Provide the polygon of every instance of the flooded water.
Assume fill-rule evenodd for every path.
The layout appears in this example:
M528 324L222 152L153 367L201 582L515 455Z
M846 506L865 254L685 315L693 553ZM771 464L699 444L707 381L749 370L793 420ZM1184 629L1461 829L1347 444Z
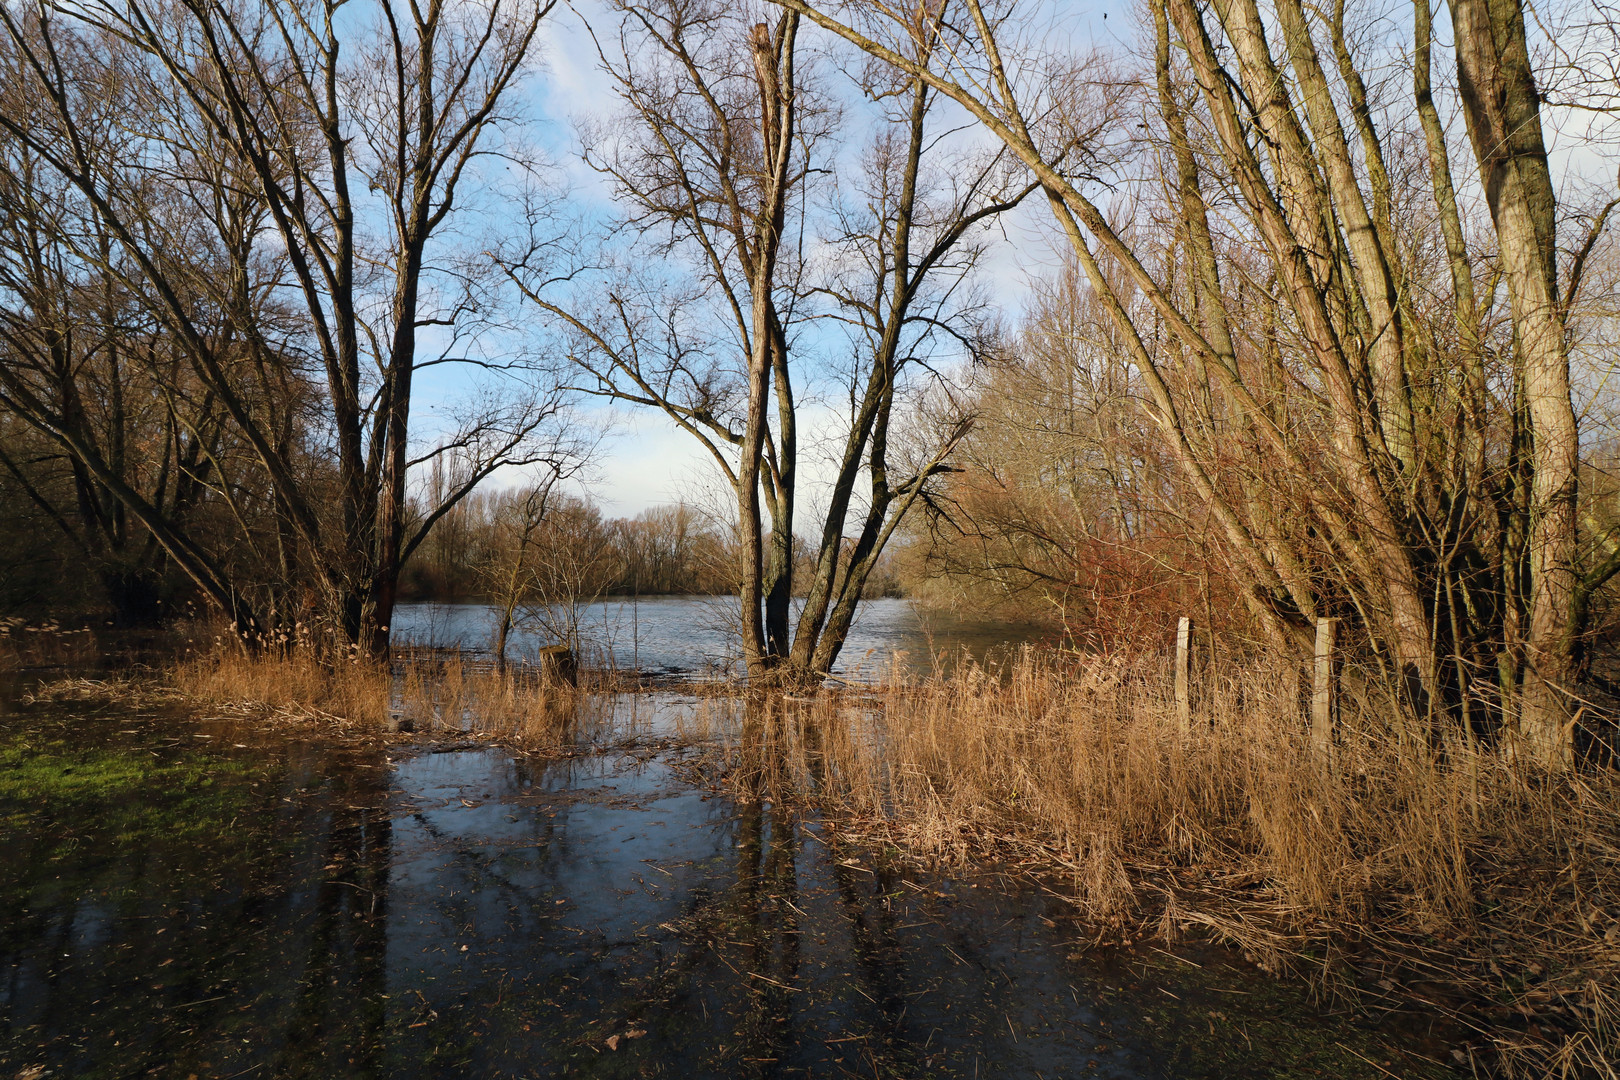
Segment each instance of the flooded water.
M588 664L661 676L699 677L735 673L739 668L736 599L731 597L664 596L638 599L612 598L550 613L515 628L507 650L513 659L533 654L535 648L555 643L576 626ZM980 660L1003 655L1042 636L1040 628L946 613L921 612L904 599L877 598L864 601L833 672L854 680L878 678L896 662L910 672L926 672L938 659L947 665L964 654ZM486 604L401 604L395 610L393 630L400 643L478 650L491 649L497 623L496 611Z
M738 803L691 782L691 754L671 725L697 702L662 693L596 703L612 730L586 731L572 756L531 758L487 745L292 737L208 719L142 714L97 702L30 706L0 717L0 1077L717 1077L1349 1077L1451 1075L1423 1059L1441 1052L1419 1037L1422 1019L1375 1024L1314 1006L1303 988L1263 977L1212 952L1088 951L1060 896L990 875L955 877L923 873L833 838L820 823L768 802Z

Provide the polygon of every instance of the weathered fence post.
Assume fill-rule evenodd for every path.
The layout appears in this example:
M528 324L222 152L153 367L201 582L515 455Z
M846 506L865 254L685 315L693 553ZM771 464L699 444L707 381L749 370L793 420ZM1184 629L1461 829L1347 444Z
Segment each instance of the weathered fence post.
M1331 754L1333 743L1333 728L1338 706L1338 683L1335 658L1338 619L1322 618L1317 620L1315 644L1313 690L1311 717L1311 742L1313 749L1322 754Z
M1191 732L1190 663L1192 620L1188 617L1180 617L1178 625L1176 644L1175 673L1175 694L1178 720L1183 736Z

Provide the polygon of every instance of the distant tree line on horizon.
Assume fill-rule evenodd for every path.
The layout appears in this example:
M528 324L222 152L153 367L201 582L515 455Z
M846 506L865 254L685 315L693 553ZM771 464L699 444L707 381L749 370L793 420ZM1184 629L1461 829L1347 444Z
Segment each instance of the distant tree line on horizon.
M700 513L684 504L659 505L628 518L606 518L592 501L576 495L554 493L525 537L524 504L530 488L474 493L442 521L408 568L401 589L402 599L452 602L491 599L503 591L502 570L511 564L521 543L531 547L529 562L537 570L524 591L537 598L586 597L609 595L722 595L736 591L736 544Z
M729 595L738 591L740 549L734 529L685 502L653 506L631 517L607 518L589 497L521 486L471 495L443 520L408 568L401 585L401 599L416 601L496 601L512 589L513 567L521 561L527 568L518 599L544 601L591 599L607 596ZM869 583L868 595L899 595L903 589L894 567L886 563ZM810 559L810 544L801 538L795 553L802 565Z

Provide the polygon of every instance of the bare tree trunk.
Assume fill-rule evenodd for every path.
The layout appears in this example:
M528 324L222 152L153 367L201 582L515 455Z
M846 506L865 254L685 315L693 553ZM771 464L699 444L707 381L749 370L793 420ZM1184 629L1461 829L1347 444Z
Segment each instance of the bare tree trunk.
M1500 256L1512 304L1517 353L1529 423L1533 476L1528 547L1530 597L1520 727L1528 753L1548 767L1565 767L1573 760L1572 692L1575 638L1582 628L1574 625L1577 572L1578 427L1572 403L1565 321L1559 295L1555 240L1555 197L1539 117L1539 94L1529 60L1522 0L1451 0L1461 98L1487 201L1500 244Z
M764 181L763 205L758 210L748 268L751 297L751 320L747 416L736 483L743 556L741 592L743 648L750 679L764 677L785 650L776 634L768 636L762 610L766 597L765 537L759 503L767 425L767 409L772 369L786 364L776 359L778 325L773 296L779 247L782 238L789 185L789 170L794 141L794 50L799 16L785 13L774 35L764 22L754 27L751 41L756 77L760 88ZM790 583L791 567L774 567L777 588ZM773 610L779 633L785 634L786 609ZM790 486L776 496L791 500ZM791 563L791 523L786 530Z

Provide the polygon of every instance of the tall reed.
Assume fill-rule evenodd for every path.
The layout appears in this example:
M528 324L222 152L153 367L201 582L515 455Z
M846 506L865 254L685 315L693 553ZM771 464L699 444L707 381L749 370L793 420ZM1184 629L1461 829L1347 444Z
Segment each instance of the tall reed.
M374 664L355 653L334 658L297 642L249 652L224 639L211 651L176 666L172 679L178 691L190 698L245 711L317 718L363 728L489 736L520 742L554 745L567 741L575 723L579 695L570 687L547 680L535 669L516 665L503 672L457 653L409 655L391 665Z
M314 714L355 724L381 727L390 720L394 679L388 669L365 661L356 651L337 658L323 656L303 643L279 643L250 651L240 647L234 640L222 638L209 650L176 665L171 678L180 693L196 700L252 711Z
M1501 1045L1497 1063L1575 1061L1568 1075L1614 1076L1605 1063L1620 1059L1620 1031L1610 1004L1620 995L1620 785L1611 771L1550 775L1522 761L1508 741L1434 737L1368 690L1346 705L1331 754L1312 748L1295 668L1266 661L1202 675L1189 728L1180 723L1167 657L1062 658L1027 654L997 673L959 664L953 674L798 700L758 699L728 744L726 774L742 794L808 794L842 815L847 828L941 860L963 862L998 856L1060 873L1094 925L1129 934L1202 934L1235 943L1264 967L1275 968L1362 944L1391 975L1443 981L1472 1006L1457 1013Z

